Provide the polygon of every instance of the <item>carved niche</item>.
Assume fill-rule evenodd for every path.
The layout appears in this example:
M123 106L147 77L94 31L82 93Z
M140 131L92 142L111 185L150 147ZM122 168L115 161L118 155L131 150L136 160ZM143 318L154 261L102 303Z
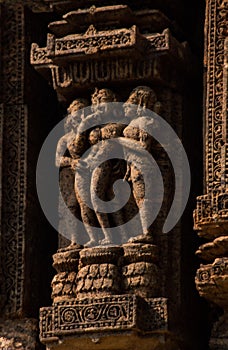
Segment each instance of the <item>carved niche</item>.
M170 179L167 169L164 183L167 193L160 220L155 231L156 243L150 230L143 230L149 211L141 218L142 234L130 240L131 232L126 232L127 239L119 244L114 244L107 231L109 221L121 223L121 216L102 216L95 208L95 200L93 206L96 216L83 206L83 192L78 191L86 181L83 166L90 166L86 158L80 166L80 152L84 152L84 144L95 145L106 139L124 138L124 142L142 143L145 150L154 147L159 154L159 145L154 145L155 141L140 130L140 120L145 117L142 113L147 108L158 113L162 109L161 113L168 122L174 121L180 134L180 123L182 119L182 97L180 92L184 84L180 74L188 77L190 63L192 59L187 43L179 43L169 29L172 25L170 20L159 10L137 11L125 5L102 6L79 9L70 3L66 13L62 15L62 19L49 24L46 47L40 47L37 43L33 43L31 49L31 63L35 69L49 79L57 93L59 100L68 105L68 120L74 121L74 125L66 133L61 140L67 144L67 151L64 157L57 157L60 168L60 178L64 179L64 175L71 177L67 172L75 171L76 179L75 186L71 186L70 192L75 191L76 201L65 200L72 212L79 209L78 215L87 226L88 242L81 246L73 239L69 246L60 248L53 258L57 273L52 282L53 306L41 308L40 319L40 338L43 343L57 349L63 346L73 347L75 337L79 348L88 347L87 340L92 337L100 349L104 348L113 336L118 335L120 341L111 343L111 349L119 349L128 341L129 349L139 347L152 349L179 348L178 342L168 328L168 316L172 317L168 310L168 296L172 301L173 309L180 304L180 286L177 281L180 276L180 266L175 264L180 256L181 236L179 225L174 229L176 242L175 251L170 252L175 266L172 295L167 296L167 275L171 268L167 257L169 248L167 238L159 236L162 223L169 208ZM136 167L126 165L115 160L99 168L93 184L103 199L110 199L109 187L120 174L126 175L125 180L131 183L136 212L139 208L144 186ZM127 87L120 97L126 101L122 113L126 117L128 105L134 105L135 119L126 127L116 112L119 119L114 122L106 124L99 122L102 115L109 113L108 102L116 102L117 98L114 92L122 84ZM72 108L84 98L89 99L92 90L97 87L91 98L92 106L88 116L81 116L81 107ZM74 130L90 119L95 118L99 127L79 136ZM94 238L93 226L102 227L104 237ZM157 160L166 170L168 162L164 155ZM101 346L99 338L102 333ZM81 117L79 124L76 118ZM103 150L97 146L98 152ZM62 190L66 190L63 183Z

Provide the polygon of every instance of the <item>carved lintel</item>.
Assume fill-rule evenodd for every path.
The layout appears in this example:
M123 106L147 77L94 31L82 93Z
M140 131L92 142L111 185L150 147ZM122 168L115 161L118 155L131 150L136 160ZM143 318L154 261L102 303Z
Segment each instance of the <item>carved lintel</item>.
M51 58L53 64L64 61L74 58L75 59L80 59L86 55L93 56L110 55L110 51L115 53L115 55L126 55L134 52L136 53L144 50L147 41L145 37L140 34L136 26L133 26L129 29L118 29L110 31L98 31L93 27L91 25L84 35L74 34L61 38L55 38L53 34L48 34L47 44L47 48L39 48L38 45L32 45L31 56L31 62L33 65L38 64L47 64L49 59ZM166 44L166 38L163 34L158 42L153 44L156 50L163 49Z
M40 338L43 343L49 343L56 340L60 337L70 335L79 336L103 332L123 332L131 330L136 330L144 332L150 332L167 329L167 299L163 298L154 298L143 300L133 295L116 295L104 297L86 298L81 300L65 302L55 304L51 307L45 307L40 310L40 329L41 331Z
M119 56L125 57L133 54L134 53L138 55L146 50L149 56L156 53L160 54L164 52L169 54L180 61L184 61L187 56L185 46L181 44L173 38L169 30L165 29L161 34L152 34L144 36L139 33L137 27L133 26L129 29L121 29L110 31L98 31L91 25L84 35L74 34L61 38L57 38L52 34L48 34L47 41L47 47L40 48L37 44L33 43L31 48L30 59L31 64L37 67L41 68L43 64L44 68L48 65L59 65L64 59L65 65L67 61L71 62L73 57L74 62L79 61L83 58L88 60L91 57L85 57L88 55L95 58L99 52L99 59L103 59L105 55L109 57L113 55L117 58Z

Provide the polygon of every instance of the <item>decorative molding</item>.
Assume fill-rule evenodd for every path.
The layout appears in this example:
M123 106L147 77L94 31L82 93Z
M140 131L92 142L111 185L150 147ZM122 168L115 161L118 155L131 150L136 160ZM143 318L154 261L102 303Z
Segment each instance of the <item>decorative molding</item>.
M11 2L4 5L4 15L2 39L2 58L4 66L3 85L4 116L3 117L3 149L4 155L2 163L3 172L2 177L2 200L5 204L2 208L2 225L4 264L5 286L7 299L5 306L5 313L10 315L21 314L23 306L24 274L25 222L26 194L26 175L27 171L26 167L27 139L27 110L24 104L24 81L25 43L24 20L24 4L18 2L14 4Z
M222 134L223 108L223 103L224 83L223 79L224 71L224 44L226 36L226 19L228 7L228 3L227 0L207 0L207 15L206 20L207 30L205 48L205 67L207 70L207 74L206 78L207 84L205 114L205 118L206 122L205 127L205 137L206 143L205 147L206 159L206 186L207 194L221 186L221 147L223 139Z
M4 154L8 156L3 158L3 198L4 206L2 211L3 215L3 228L4 239L3 243L4 261L4 268L6 289L7 301L5 308L6 314L14 314L21 313L23 304L24 276L25 223L26 195L26 180L27 166L26 162L27 144L27 111L26 106L20 105L6 105L4 111L4 134L8 136L3 139Z
M227 158L228 154L227 149L227 52L226 25L226 16L228 9L228 4L227 0L209 0L207 4L207 12L206 23L207 33L205 45L206 88L205 123L205 182L206 192L204 195L197 198L197 207L194 214L195 229L200 231L200 234L210 239L215 238L221 234L224 234L228 227L228 188L227 165Z
M205 118L205 194L197 198L197 207L194 213L194 228L199 231L199 235L209 240L211 242L201 245L196 253L200 257L211 264L201 265L197 272L195 281L197 289L200 295L206 299L220 306L224 311L224 313L215 324L211 333L210 350L223 349L227 348L228 335L227 333L228 307L228 271L227 267L228 237L227 233L228 227L228 176L227 147L228 141L227 136L227 55L228 51L227 32L227 24L228 0L207 0L205 31L206 35L205 42L206 91Z
M148 299L145 301L133 295L117 295L99 298L86 299L57 303L50 307L41 308L40 313L40 328L41 332L40 337L43 343L53 341L60 337L72 334L79 336L86 333L103 332L122 332L133 329L144 330L151 332L155 330L163 330L167 329L167 299L161 298Z
M62 62L63 58L65 61L74 59L74 63L81 61L81 59L84 55L95 56L99 53L99 59L102 54L103 53L107 52L108 58L111 56L121 56L125 58L133 53L137 54L146 50L149 56L155 53L169 52L181 61L182 61L185 56L185 47L174 39L168 29L166 29L160 34L151 34L146 37L140 34L136 26L133 26L129 29L121 29L110 31L98 31L91 25L84 35L74 34L61 38L55 38L53 34L48 34L47 41L47 47L40 48L37 43L33 43L31 47L30 60L31 64L36 68L41 69L43 64L45 69L48 63L52 66Z

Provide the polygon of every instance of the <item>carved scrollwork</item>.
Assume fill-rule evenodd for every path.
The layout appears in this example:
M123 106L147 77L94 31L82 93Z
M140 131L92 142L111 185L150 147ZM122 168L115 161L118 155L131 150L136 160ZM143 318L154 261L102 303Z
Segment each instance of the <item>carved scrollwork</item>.
M44 344L48 341L58 339L57 337L66 335L71 333L77 335L100 330L102 332L111 331L123 332L127 330L135 329L148 331L163 330L167 328L167 300L164 298L157 298L142 300L130 295L116 295L101 298L85 299L55 304L51 307L42 308L40 312L41 318L40 317L41 340Z

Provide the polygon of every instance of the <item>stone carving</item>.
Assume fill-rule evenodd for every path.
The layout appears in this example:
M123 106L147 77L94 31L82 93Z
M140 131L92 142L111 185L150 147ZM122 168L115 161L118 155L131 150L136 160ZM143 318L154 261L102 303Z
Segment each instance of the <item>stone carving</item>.
M4 63L4 73L2 77L2 82L3 120L4 134L8 136L3 138L3 145L5 154L7 154L7 159L3 158L2 165L4 171L3 176L2 197L4 197L4 205L2 212L2 255L5 280L5 292L6 298L4 308L5 314L20 314L23 306L24 272L25 219L27 163L26 164L27 146L27 109L24 103L24 68L25 56L24 7L22 3L11 4L10 2L4 9L4 28L1 33L2 37L2 54L1 58Z
M145 151L151 153L155 142L150 136L141 130L141 124L148 121L144 112L148 108L159 113L163 106L157 99L157 94L164 104L164 115L168 122L175 122L178 130L181 134L182 110L182 101L178 92L178 76L187 60L186 45L175 40L167 28L171 22L155 10L132 10L126 5L107 6L77 9L74 2L52 3L54 9L60 9L61 19L49 25L52 34L48 35L46 47L40 47L36 44L32 45L31 62L39 72L50 68L52 75L52 83L58 94L58 98L69 104L73 96L88 96L94 87L99 87L92 96L92 108L77 128L78 135L67 143L67 152L62 160L62 173L68 168L72 175L74 169L76 175L75 188L75 196L65 198L65 204L85 223L88 239L84 247L77 245L76 238L71 246L59 250L54 257L57 273L52 282L53 307L41 309L41 341L61 347L61 342L73 341L73 335L83 348L83 333L89 334L85 339L107 331L106 335L115 335L127 331L124 341L131 339L156 339L155 343L147 345L152 349L166 347L167 325L167 300L157 296L167 295L167 270L175 274L175 293L174 300L178 299L178 309L180 290L179 281L181 264L174 262L180 251L181 235L179 226L174 253L168 253L172 241L166 237L153 237L160 232L160 223L165 216L169 206L169 200L166 201L160 222L156 223L157 233L148 226L148 219L152 197L143 209L140 222L142 234L126 244L119 246L113 246L114 241L108 230L114 224L121 224L141 207L145 192L145 186L142 175L136 166L113 160L105 163L94 172L90 162L99 158L98 153L108 152L104 141L118 137L131 146L142 146ZM96 198L91 196L93 211L83 204L83 191L93 188L101 200L109 201L112 197L112 185L117 178L129 183L132 190L129 202L121 213L104 215L98 209ZM146 84L156 87L156 93L147 86L139 86L132 91L121 113L116 115L116 122L98 126L102 117L117 112L109 108L106 102L115 102L117 99L114 92L104 87L118 88L122 98L126 98L128 91L139 84ZM134 113L132 123L127 127L123 123L122 117L128 114ZM128 232L120 232L124 243L134 234L134 228ZM92 180L86 189L86 168L93 172ZM152 241L161 243L161 249L164 259L158 264L158 247ZM87 151L94 146L93 150L82 163L82 153L78 147ZM96 237L94 233L97 227L102 228L102 236ZM161 346L155 335L157 331L165 344ZM89 129L91 120L95 120L98 127ZM158 164L166 165L168 160L163 157ZM169 177L165 176L165 186L169 186ZM163 284L163 294L161 290L161 279ZM170 265L169 257L174 257ZM66 182L60 173L61 181ZM133 102L135 108L129 108ZM83 127L87 130L84 134ZM119 344L119 348L125 348Z
M119 294L121 291L121 277L119 269L119 260L122 254L122 248L117 246L113 247L99 247L83 249L80 254L80 268L77 277L77 298L89 297L98 296L96 295L103 296Z
M205 137L206 141L205 148L206 170L206 194L197 198L197 207L194 213L194 228L199 231L199 235L211 241L200 246L196 253L201 258L211 264L201 265L197 272L196 279L196 285L200 295L223 308L224 314L214 326L212 332L210 344L210 349L227 349L228 335L224 326L228 323L227 310L228 301L227 284L227 261L228 243L227 234L228 222L227 161L227 61L228 43L226 25L227 1L217 0L208 0L206 22L207 30L205 58L207 73L207 78L205 116Z
M72 244L65 252L64 249L60 249L53 257L54 262L53 263L53 267L57 270L58 274L53 278L52 283L52 297L54 302L59 302L65 300L69 300L76 297L76 282L79 260L80 247L74 245L74 250Z
M149 123L153 124L153 120L142 113L148 108L152 109L157 112L160 108L160 102L158 102L155 92L147 87L144 86L134 89L124 107L126 117L135 119L126 128L121 121L121 111L115 111L115 104L105 104L116 100L115 96L110 90L106 89L96 90L92 97L92 107L94 112L83 120L80 115L78 121L73 122L77 125L59 141L57 149L56 164L61 167L60 178L60 185L67 207L71 209L72 213L76 215L78 209L77 203L80 207L80 215L89 237L89 241L84 245L91 246L98 244L98 238L95 234L93 229L97 221L102 229L104 236L99 243L104 244L110 244L114 242L108 229L112 224L120 225L120 234L123 238L123 242L126 241L127 233L122 230L122 224L131 217L132 207L128 206L124 213L119 212L111 216L100 211L97 202L97 197L102 200L110 200L113 196L111 185L118 179L124 178L130 185L132 189L133 198L138 208L141 208L141 217L142 235L135 240L148 242L152 240L151 234L149 232L149 218L153 202L153 198L145 199L145 188L144 181L147 181L149 187L150 180L142 178L146 174L141 174L140 170L141 159L136 155L132 157L127 154L125 150L120 149L120 153L124 153L124 159L132 164L126 169L124 162L119 160L108 160L100 165L97 169L93 170L93 162L104 154L108 155L111 151L110 146L100 141L118 137L127 140L130 148L138 147L137 143L151 153L151 146L153 141L152 137L140 129L145 125ZM115 116L117 123L109 123L102 127L97 127L86 136L80 131L89 129L93 120L99 125L101 115L104 118L106 114ZM80 157L89 145L98 145L80 162ZM76 100L74 103L77 109L82 107L86 104ZM61 157L63 147L68 150L68 156ZM74 175L72 168L75 170L75 196L72 187ZM92 209L87 206L89 195L92 205ZM88 167L93 174L90 179L87 171ZM132 108L130 104L136 104L138 109ZM70 120L76 120L76 116L70 117ZM145 156L143 161L146 165L147 159ZM64 209L61 215L64 216ZM76 108L71 105L71 109ZM73 238L74 232L71 233ZM133 144L130 140L134 140Z
M159 295L159 289L160 285L159 276L159 270L157 266L158 256L158 251L156 245L135 243L129 244L130 243L123 245L124 251L124 261L125 263L122 271L123 275L123 287L126 293L133 293L140 296L145 298L150 297L154 297Z
M139 79L154 79L162 82L167 81L167 76L164 72L163 66L164 60L161 56L165 56L168 65L172 66L174 61L179 61L178 67L182 67L184 62L190 59L189 51L185 43L180 43L172 37L170 30L163 26L160 34L157 29L151 34L143 35L139 33L137 26L133 25L130 29L126 29L128 22L119 30L119 24L115 30L98 30L92 25L86 30L84 34L75 34L79 30L76 24L68 23L66 31L66 20L55 22L50 24L50 28L58 31L56 35L48 34L46 47L40 47L36 44L32 44L30 58L31 64L40 72L46 74L47 69L51 69L52 83L59 95L66 99L66 86L73 92L75 88L86 87L90 88L94 87L100 83L119 82L123 80L133 81ZM179 86L177 74L173 71L168 81L171 86ZM82 19L86 11L77 11L77 22ZM69 19L74 15L74 11L64 16ZM154 14L145 14L146 22L151 23L146 16L154 16ZM145 50L148 54L145 59L142 54ZM115 5L109 7L116 11ZM163 18L161 13L156 15ZM63 29L63 34L58 35ZM142 21L142 13L139 20ZM88 56L86 60L82 57ZM160 23L157 19L155 23ZM99 8L98 12L103 8Z
M110 227L110 217L106 214L99 211L97 203L97 196L102 200L109 200L112 196L111 184L115 182L115 180L124 176L124 166L121 161L109 160L103 163L95 170L94 169L95 174L91 175L92 182L86 174L86 168L90 168L93 167L93 159L98 157L104 152L108 153L110 150L104 147L104 143L101 143L90 152L87 157L83 159L83 163L78 163L75 169L75 192L80 204L82 220L86 228L90 240L84 246L90 246L98 244L98 238L94 233L93 226L95 226L96 219L102 229L104 234L103 240L101 237L101 244L110 244L112 241L107 228ZM96 121L96 124L99 125L100 117L101 115L105 116L105 113L115 115L115 110L108 110L114 106L110 105L105 105L106 102L114 102L116 99L114 93L108 89L96 90L92 97L92 106L94 113L87 117L80 125L78 131L89 128L92 120ZM90 145L95 145L100 141L121 136L124 127L121 123L118 113L116 119L116 123L110 123L102 127L97 127L89 132L88 139ZM113 216L114 224L120 225L123 221L121 214ZM93 212L86 204L88 196L90 197L93 208ZM75 142L75 152L77 152L77 142ZM93 173L91 169L89 173Z
M123 133L125 138L133 140L148 151L150 153L153 140L149 134L142 130L144 126L153 125L153 120L144 113L147 108L157 112L160 107L160 103L157 100L155 92L147 86L140 86L133 90L124 106L125 114L128 117L134 117L136 110L132 107L135 103L138 107L136 116L124 130ZM150 180L146 178L146 173L142 175L136 163L140 164L143 161L146 165L148 161L146 157L142 160L135 155L134 160L129 167L129 171L125 178L131 183L133 195L138 208L141 208L141 217L142 235L133 239L133 241L151 241L152 239L149 229L149 219L152 206L153 198L149 198L145 199L145 181L149 187ZM127 155L125 155L125 159L127 159Z
M97 297L92 299L88 298L80 300L62 303L54 304L52 308L41 308L41 315L40 323L41 335L41 341L45 343L51 340L58 340L59 336L74 334L92 333L97 332L117 331L122 333L133 329L138 330L142 329L142 318L145 325L147 322L147 331L164 330L167 326L167 300L164 298L147 299L145 306L142 301L135 296L134 295L119 295L103 297L101 298ZM149 324L147 317L146 309L151 314Z
M111 49L113 50L133 47L137 44L140 49L140 41L143 41L143 37L141 37L137 32L136 25L129 29L121 29L112 31L104 32L100 32L95 29L93 25L91 25L83 36L76 34L65 37L60 39L56 39L53 35L49 34L48 39L47 56L51 58L55 61L61 56L72 55L96 54L98 52L100 54Z
M76 217L80 219L80 208L74 189L75 175L74 171L75 165L79 159L81 154L85 151L85 147L83 135L80 138L80 145L77 141L77 152L74 148L74 140L79 125L84 116L85 111L84 107L88 106L88 101L84 99L78 98L72 102L68 109L68 115L66 119L65 128L66 133L58 142L56 153L56 166L59 167L59 183L60 187L59 210L60 217L59 226L59 232L72 241L72 244L76 243L75 236L75 231L77 230L76 221L72 221L68 213L68 209Z

